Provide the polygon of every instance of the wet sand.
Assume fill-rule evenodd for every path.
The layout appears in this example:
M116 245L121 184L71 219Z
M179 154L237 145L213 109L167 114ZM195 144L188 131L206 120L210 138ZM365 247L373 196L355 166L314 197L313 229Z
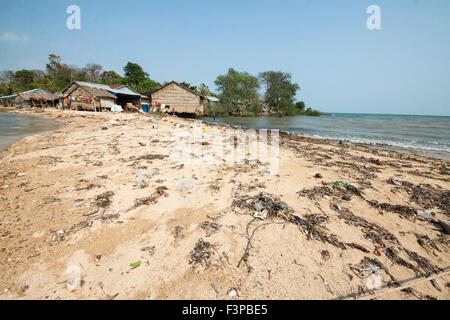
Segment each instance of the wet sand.
M449 299L449 237L435 221L448 218L450 178L447 161L358 146L342 145L281 134L280 167L276 174L267 174L263 164L181 165L171 162L167 156L172 145L171 134L176 127L191 129L194 121L168 116L153 122L138 114L95 113L49 110L38 114L64 122L65 126L53 131L27 137L15 143L0 155L0 299L336 299L340 298L413 299ZM139 169L153 172L143 182L135 182ZM416 210L435 211L428 220L417 214ZM264 213L264 220L251 215L258 210ZM74 268L80 271L80 279L70 274ZM370 158L381 161L382 165L372 162ZM212 148L206 142L202 148Z

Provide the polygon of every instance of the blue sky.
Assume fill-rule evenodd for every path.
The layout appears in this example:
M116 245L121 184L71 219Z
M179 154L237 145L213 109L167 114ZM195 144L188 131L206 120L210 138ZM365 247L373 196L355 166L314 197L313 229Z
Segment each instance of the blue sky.
M99 63L106 69L122 73L123 66L129 61L139 63L152 78L160 82L173 80L190 82L196 84L203 82L215 90L214 81L217 75L225 73L229 67L255 74L268 70L279 70L289 72L302 89L296 97L312 107L327 112L348 112L450 115L450 0L342 0L274 1L257 0L135 1L112 1L56 0L52 1L0 0L0 69L44 69L49 52L60 55L66 63L82 66L88 63ZM81 30L66 29L66 8L73 3L81 8ZM366 10L369 5L378 5L381 9L381 30L367 30L366 23L368 16Z

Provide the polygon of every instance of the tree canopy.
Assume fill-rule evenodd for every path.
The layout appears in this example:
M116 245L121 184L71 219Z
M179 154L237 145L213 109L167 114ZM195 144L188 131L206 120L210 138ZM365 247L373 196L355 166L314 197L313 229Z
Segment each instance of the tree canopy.
M239 72L230 67L227 74L218 76L215 82L217 89L220 93L221 103L228 113L239 112L241 107L251 103L258 99L258 90L260 86L257 78L246 72Z

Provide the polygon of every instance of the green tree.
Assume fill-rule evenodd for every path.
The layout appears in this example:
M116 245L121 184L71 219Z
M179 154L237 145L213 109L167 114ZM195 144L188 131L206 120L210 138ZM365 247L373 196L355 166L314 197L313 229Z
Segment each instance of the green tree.
M57 90L61 90L67 86L73 81L75 76L77 72L76 68L72 66L68 66L68 65L62 62L62 58L54 54L49 54L49 61L46 66L47 76L52 80L54 85Z
M220 94L221 103L228 113L232 113L234 111L240 111L241 107L248 105L258 99L258 90L260 86L257 78L246 72L239 72L230 67L226 75L219 75L215 81L215 84Z
M259 74L259 78L265 86L266 90L264 96L265 101L270 107L278 112L283 109L292 113L294 108L294 104L293 100L297 92L300 88L298 84L292 83L291 78L291 74L282 72L271 71L267 71Z
M144 71L142 67L136 63L128 62L124 68L123 68L125 76L125 83L131 86L137 86L142 82L143 82L149 78L148 74Z
M101 76L100 78L101 82L105 83L106 84L120 84L124 81L121 76L114 71L112 70L108 71L104 71Z
M212 94L209 88L206 84L202 83L199 86L198 91L201 95L205 96L209 96L212 95Z
M299 113L301 113L305 111L306 106L304 102L302 101L300 101L296 103L296 107Z
M34 73L28 70L19 70L14 74L13 83L17 88L18 90L23 91L29 90L34 88L33 87L34 77L35 77Z

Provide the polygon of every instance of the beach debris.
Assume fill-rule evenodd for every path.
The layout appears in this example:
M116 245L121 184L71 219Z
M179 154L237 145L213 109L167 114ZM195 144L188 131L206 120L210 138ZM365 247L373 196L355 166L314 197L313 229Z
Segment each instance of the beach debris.
M178 189L181 191L188 191L192 189L193 189L197 182L193 179L188 179L181 181L178 186Z
M317 179L323 178L321 174L320 173L316 173L314 176L314 178L319 178Z
M325 223L329 219L327 215L321 214L311 214L307 216L306 225L303 226L304 231L309 241L310 240L319 240L323 242L329 243L343 250L347 249L346 248L345 244L339 240L337 236L333 234L329 233L328 229L325 227Z
M381 166L385 165L384 164L384 163L378 159L370 158L369 157L368 162Z
M347 243L346 245L352 248L357 249L363 252L368 253L369 253L369 250L362 246L358 244L354 243Z
M177 226L173 229L172 234L173 234L175 238L183 238L182 232L184 228L180 226Z
M149 196L135 199L134 209L143 205L148 205L152 204L157 203L158 198L162 196L167 197L168 195L167 190L169 189L165 186L161 186L157 187L155 192Z
M149 255L153 255L155 253L156 249L156 247L154 246L146 246L148 247L141 248L141 251L147 252Z
M82 206L85 202L85 200L83 199L78 199L76 200L75 200L73 205L75 206L73 207L78 207Z
M331 256L328 250L322 250L320 251L322 259L325 261L329 260Z
M138 261L131 263L130 266L133 270L134 269L140 266L141 265L141 261L139 259Z
M259 212L256 217L265 218L279 217L287 221L294 222L298 221L292 216L293 210L288 205L280 201L280 199L275 196L268 193L262 192L255 196L251 197L244 197L240 199L235 199L232 204L232 210L237 213L241 214L244 210L244 214L248 214L253 215L257 212Z
M52 246L57 244L65 240L65 234L64 230L52 230L54 229L50 230L50 233L53 233L52 240L51 238L51 243L50 243Z
M430 250L435 249L439 251L441 251L440 250L434 241L431 239L426 235L415 234L417 241L419 244L420 245L426 249Z
M190 253L189 258L189 264L201 264L205 263L208 266L210 263L211 258L213 253L212 250L214 247L212 244L202 239L199 239L196 244L192 252Z
M159 169L157 168L153 168L149 170L145 169L141 169L137 172L135 180L136 184L141 188L144 188L148 186L146 182L146 179L152 178L153 176L158 174L159 173Z
M96 196L95 200L95 204L99 207L103 208L107 208L111 205L112 201L111 202L111 197L114 196L114 192L112 191L108 191L106 192L105 192Z
M37 200L37 205L40 207L50 204L55 202L60 201L59 199L52 196L48 196L43 198L38 201Z
M230 298L238 296L238 292L237 292L236 288L230 288L227 293L229 297L232 297Z
M439 223L447 233L450 233L450 220L438 220Z
M387 270L381 262L380 262L376 259L371 259L367 257L364 257L359 264L354 265L350 264L349 263L349 267L357 277L361 279L365 279L369 277L373 274L377 274L382 270Z
M208 218L215 221L217 220L226 214L226 212L222 212L218 213L218 214L211 217L212 216L207 215Z
M398 214L403 217L409 219L407 220L415 221L416 217L416 212L418 211L410 207L402 205L394 205L387 203L379 203L375 200L372 201L368 200L366 201L373 207L387 211L393 212Z
M435 216L435 212L428 212L420 210L417 210L417 214L427 220L433 219L431 218Z
M349 183L344 181L336 181L329 184L333 186L345 185L345 186L349 185Z
M345 182L341 181L336 182L331 184L331 186L312 187L306 188L296 193L301 197L306 197L312 200L318 200L324 198L328 200L332 198L350 201L354 195L362 198L361 192L355 187Z
M81 268L79 265L71 264L73 265L69 265L64 274L69 278L65 281L67 289L70 291L73 291L78 289L81 288L81 287L83 283L81 275Z
M220 230L221 225L220 225L216 223L212 223L208 221L204 221L206 222L201 223L198 227L206 231L206 237L208 237L217 232Z
M159 154L145 154L147 155L142 155L134 159L137 160L153 160L157 159L162 160L168 157L167 155Z

